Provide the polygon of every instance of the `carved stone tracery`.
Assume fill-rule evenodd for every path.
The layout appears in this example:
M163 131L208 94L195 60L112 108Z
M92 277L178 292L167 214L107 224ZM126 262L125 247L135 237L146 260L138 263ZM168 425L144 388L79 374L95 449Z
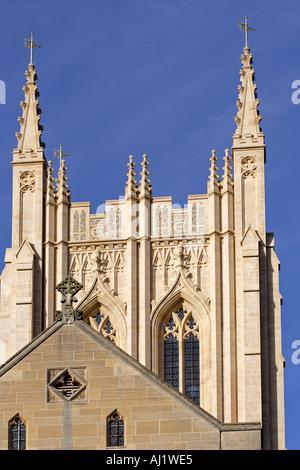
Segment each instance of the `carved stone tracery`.
M164 336L164 340L166 340L168 336L173 335L178 339L186 339L192 332L199 339L199 325L192 314L192 312L188 312L181 307L178 311L171 313L167 318L165 326Z
M54 402L62 400L65 401L78 400L82 400L86 399L86 392L87 382L85 379L85 368L77 369L66 368L64 369L57 369L49 370L48 375L48 402Z
M70 270L73 276L80 280L83 285L83 291L80 297L82 299L91 286L97 275L99 275L102 282L107 291L112 295L122 297L124 293L123 292L125 264L125 249L113 249L101 250L96 247L93 251L89 250L80 252L74 252L70 254Z
M88 324L94 329L115 344L117 340L116 335L116 330L113 325L110 319L109 315L104 315L99 311L95 314L93 314L88 317Z
M25 192L27 191L34 192L35 190L35 177L34 172L30 171L25 171L20 174L20 188L21 192Z
M241 166L242 178L245 179L249 176L254 177L255 177L255 172L257 167L256 165L256 161L255 157L251 156L247 156L243 158L241 162Z

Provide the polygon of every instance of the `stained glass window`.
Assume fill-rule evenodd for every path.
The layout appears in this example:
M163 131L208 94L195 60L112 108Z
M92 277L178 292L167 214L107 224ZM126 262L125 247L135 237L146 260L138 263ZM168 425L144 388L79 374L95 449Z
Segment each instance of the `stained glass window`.
M124 422L122 418L118 413L114 413L109 419L108 424L108 447L124 446Z
M111 341L111 342L116 343L116 331L112 323L109 318L109 316L106 316L99 311L97 313L89 316L87 321L90 326L91 326L104 336Z
M19 417L15 418L10 424L10 446L11 450L26 450L26 427L23 420Z
M169 384L173 386L174 388L179 389L179 346L177 338L172 334L165 339L164 344L164 380Z
M166 324L167 329L170 329L168 330L173 331L176 327L176 325L173 318L171 316L170 319L167 325Z
M90 318L93 318L98 326L99 324L100 326L100 322L101 324L103 317L104 319L104 315L99 311L93 315L89 316L88 320L88 324L91 326Z
M187 312L187 311L182 308L182 307L176 312L175 313L177 314L181 321L182 321L184 317Z
M112 334L110 333L114 330L113 329L111 322L108 320L106 323L105 327L104 328L104 332L105 330L107 334Z
M199 368L199 340L192 332L186 339L184 345L184 361L185 383L185 395L195 403L199 405L200 404L199 387L199 381L200 377Z
M100 311L98 312L92 317L95 318L97 324L100 325L101 322L104 317L104 315L102 315Z
M192 315L189 319L188 323L187 321L187 326L190 330L195 329L196 325L196 323Z
M189 312L181 307L176 311L171 313L166 319L164 335L164 380L178 390L183 393L196 404L200 405L200 356L199 333L199 325L196 318Z

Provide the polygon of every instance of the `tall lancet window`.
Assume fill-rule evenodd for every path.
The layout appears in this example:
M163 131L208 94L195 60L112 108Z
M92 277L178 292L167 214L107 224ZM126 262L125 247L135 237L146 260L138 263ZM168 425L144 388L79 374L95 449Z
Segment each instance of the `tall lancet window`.
M17 414L15 417L10 420L9 425L9 449L12 450L26 450L26 426L24 420Z
M184 357L185 365L184 363L185 381L185 395L194 402L199 405L200 403L200 396L199 389L200 381L199 358L199 339L191 332L184 342Z
M112 414L108 416L107 421L107 447L120 447L124 446L124 418L116 409Z
M200 405L200 355L199 332L199 326L192 314L192 312L188 312L181 307L178 311L171 313L167 318L164 330L164 346L163 350L164 354L164 359L163 363L164 371L164 380L175 388L183 393L196 404Z
M178 340L172 333L164 340L164 380L175 388L179 390L179 347Z

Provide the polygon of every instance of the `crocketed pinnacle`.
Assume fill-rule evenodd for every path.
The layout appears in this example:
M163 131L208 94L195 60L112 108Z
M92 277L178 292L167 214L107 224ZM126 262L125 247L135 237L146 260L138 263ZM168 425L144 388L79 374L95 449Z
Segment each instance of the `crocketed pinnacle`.
M212 150L212 155L210 159L211 164L210 168L210 172L208 184L208 192L217 191L219 191L218 176L217 172L218 170L217 166L216 165L217 159L215 150Z
M27 82L23 89L25 96L25 100L20 102L20 105L23 111L23 116L18 118L20 125L20 131L15 134L18 140L18 149L20 153L35 153L45 147L45 144L41 142L42 126L39 124L41 111L38 107L39 103L37 99L39 93L35 82L36 78L36 72L34 64L30 62L28 69L25 73L27 80Z
M127 178L128 176L126 188L128 196L129 195L136 195L136 182L135 177L136 175L134 171L135 164L133 161L133 157L131 154L129 157L129 163L127 164L129 171L128 169Z
M232 179L233 177L231 173L232 168L230 164L231 160L231 158L229 154L229 149L225 149L224 163L222 181L221 179L220 185L224 192L226 190L231 190L233 186L233 181Z
M68 189L68 185L66 183L68 178L66 177L66 173L67 169L65 166L65 161L61 159L61 164L58 173L58 177L56 180L57 187L56 194L58 198L58 200L63 200L67 201L69 197L70 193Z
M256 92L257 86L254 82L254 70L251 65L252 63L252 54L250 54L250 49L247 45L242 52L244 52L241 57L241 61L243 66L240 72L240 77L241 85L238 86L239 96L239 101L237 101L238 112L235 120L237 127L234 136L239 138L250 137L257 137L263 135L259 125L261 120L261 116L257 109L259 102L256 96Z
M46 196L46 200L49 201L53 200L55 191L54 183L53 172L52 161L48 161L47 174Z
M149 174L148 167L149 163L147 160L147 156L145 153L143 156L143 160L141 164L142 168L142 172L140 173L141 177L140 184L140 191L145 193L149 193L151 191L151 187L149 177L148 179Z

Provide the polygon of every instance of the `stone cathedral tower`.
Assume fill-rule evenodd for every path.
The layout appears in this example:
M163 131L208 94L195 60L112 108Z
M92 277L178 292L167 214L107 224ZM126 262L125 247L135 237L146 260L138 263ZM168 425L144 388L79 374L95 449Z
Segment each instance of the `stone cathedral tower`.
M107 201L104 213L91 214L89 202L73 202L67 184L65 161L61 159L58 174L55 180L51 162L46 160L41 136L40 115L35 66L31 62L26 72L25 99L20 103L23 113L19 118L20 130L17 134L18 146L13 152L12 170L13 178L12 245L5 253L5 266L1 278L0 349L3 363L55 322L55 312L60 309L61 297L55 287L69 274L84 286L77 296L77 309L83 312L83 319L92 328L115 344L222 423L261 423L264 449L284 449L284 433L283 359L281 353L281 298L278 285L279 262L274 251L274 235L266 232L264 175L266 159L264 136L260 124L250 49L246 46L243 51L236 125L231 154L227 148L219 159L212 150L206 194L188 196L185 208L174 208L171 197L154 197L150 183L147 155L141 157L140 171L136 169L133 156L129 157L125 198Z

